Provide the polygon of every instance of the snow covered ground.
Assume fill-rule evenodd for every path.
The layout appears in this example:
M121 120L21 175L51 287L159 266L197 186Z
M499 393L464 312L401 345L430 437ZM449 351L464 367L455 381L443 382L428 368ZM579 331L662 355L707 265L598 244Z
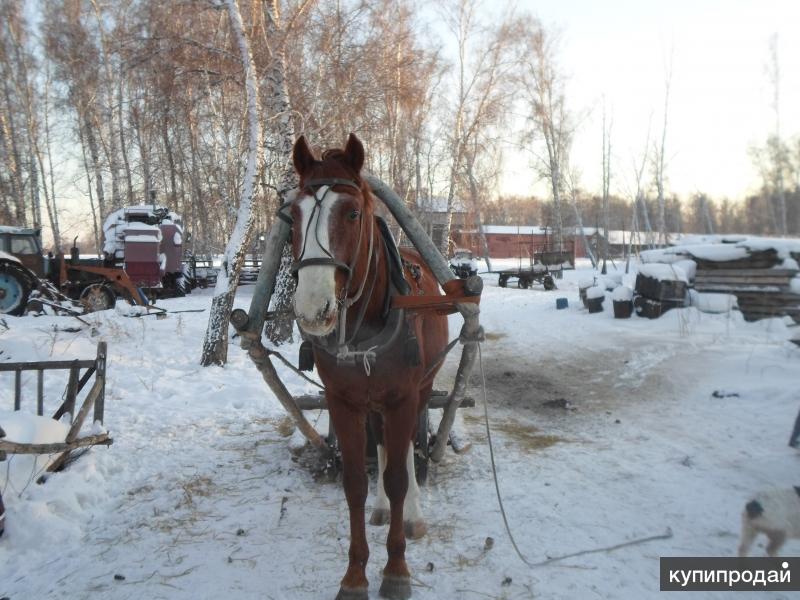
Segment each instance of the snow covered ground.
M499 480L512 530L529 562L673 531L672 538L530 568L517 559L505 533L494 494L477 369L471 392L479 405L461 412L461 431L474 442L472 452L434 465L422 497L430 534L407 548L417 599L524 598L651 598L658 593L659 556L729 556L735 554L741 509L752 490L800 483L800 456L786 445L800 402L800 349L787 341L797 329L778 319L746 324L738 313L711 315L691 309L674 310L657 320L614 320L609 300L605 312L589 315L577 299L577 280L592 274L583 269L567 272L557 291L499 289L496 275L487 274L481 316L488 335L482 351ZM0 480L7 511L6 533L0 540L0 596L16 600L51 598L288 599L333 598L347 562L347 509L339 482L319 481L289 449L292 427L247 358L234 344L225 368L201 368L198 363L208 312L136 318L109 311L87 317L93 326L72 333L62 329L80 324L70 318L7 318L8 331L0 327L0 361L93 357L99 339L110 344L105 423L115 441L110 448L94 448L66 471L37 486L32 466L14 458L0 465ZM376 598L385 556L385 527L369 527L371 597ZM162 302L170 310L209 308L210 292L199 291L186 298ZM46 374L48 411L56 410L66 380ZM5 375L0 382L0 410L12 409L13 379ZM35 411L35 375L25 381L23 410ZM446 388L455 370L456 356L450 356L436 387ZM285 376L292 393L313 390L288 371ZM248 308L251 288L241 288L236 305ZM787 542L783 554L800 555L800 540ZM555 310L558 297L569 298L569 309ZM326 414L321 414L317 426L327 429ZM459 318L453 317L451 333L458 332ZM285 352L296 361L296 344ZM763 539L754 550L763 554Z

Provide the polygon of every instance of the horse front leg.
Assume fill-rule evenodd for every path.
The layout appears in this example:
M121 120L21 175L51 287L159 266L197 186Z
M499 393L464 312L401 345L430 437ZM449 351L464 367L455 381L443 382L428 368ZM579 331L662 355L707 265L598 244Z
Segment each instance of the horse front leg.
M388 560L383 572L383 579L380 591L381 596L395 600L405 600L411 597L410 573L405 560L406 542L404 528L404 514L403 507L409 484L409 475L407 467L409 448L416 420L415 405L411 402L402 402L398 408L384 414L384 439L386 451L386 464L383 476L384 488L390 504L390 523L387 541Z
M350 532L349 565L335 600L368 600L368 581L365 573L369 554L365 528L365 506L368 490L368 481L365 466L366 435L365 430L366 419L364 414L351 409L346 404L329 395L329 409L341 451L343 475L343 485L349 510Z

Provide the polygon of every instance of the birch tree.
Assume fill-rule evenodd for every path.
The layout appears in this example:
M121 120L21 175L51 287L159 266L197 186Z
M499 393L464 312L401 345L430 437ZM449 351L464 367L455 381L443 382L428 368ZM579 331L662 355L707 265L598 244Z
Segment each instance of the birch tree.
M476 0L456 0L446 7L445 20L457 42L456 77L456 95L450 121L448 136L449 173L447 187L446 218L440 248L443 255L447 256L452 225L455 196L460 176L464 172L465 160L470 145L475 139L498 122L498 118L505 114L509 99L510 85L510 75L516 65L515 58L512 53L515 42L519 40L519 23L509 12L496 26L486 28L478 24L476 15L477 5Z
M249 42L245 32L237 0L226 0L225 4L233 37L238 48L244 76L247 116L248 147L246 169L242 183L236 220L224 253L222 265L215 288L204 342L201 362L203 366L224 364L227 360L229 318L253 222L253 204L259 169L263 159L262 132L258 109L259 103L258 83Z
M272 130L274 162L276 169L276 191L279 208L287 201L289 192L298 185L292 161L292 149L296 135L286 74L286 39L292 25L308 8L314 0L304 0L296 9L293 16L285 24L282 20L278 0L268 0L263 3L264 32L270 55L269 63L264 75L265 109L272 116L270 122ZM292 299L296 284L291 272L292 255L290 245L286 244L282 252L280 268L277 276L272 300L273 318L266 323L265 334L275 345L292 340L293 320L291 314Z
M557 62L557 39L543 28L538 21L528 20L526 33L527 49L522 58L523 64L520 79L526 105L526 114L529 124L526 141L531 144L541 141L545 151L533 149L539 174L549 181L553 204L553 223L558 249L563 250L563 232L562 195L564 188L565 167L569 161L569 154L573 133L572 117L566 105L565 90L565 81Z
M658 245L665 245L668 243L666 227L666 204L664 183L665 175L665 161L666 141L668 121L669 99L672 75L672 62L670 58L665 77L664 106L663 122L660 143L653 148L653 171L657 194L658 210L657 229L658 227Z
M605 98L603 99L603 116L602 120L603 134L603 163L602 168L603 176L602 187L602 212L604 232L603 251L602 274L607 274L607 263L609 248L609 205L611 173L611 142L612 120L607 118Z
M777 223L777 231L780 235L787 236L787 215L786 194L784 180L784 174L786 167L785 152L781 137L780 87L781 79L778 42L778 36L776 32L771 36L769 44L769 59L767 65L767 73L772 89L772 105L775 119L774 134L773 132L774 141L773 145L777 150L774 155L775 160L774 171L774 190L778 200Z

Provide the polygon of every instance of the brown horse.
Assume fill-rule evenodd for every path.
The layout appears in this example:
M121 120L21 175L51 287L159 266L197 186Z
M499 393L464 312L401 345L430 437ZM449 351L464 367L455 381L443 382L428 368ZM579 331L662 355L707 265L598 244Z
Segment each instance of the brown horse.
M320 161L314 157L303 136L294 145L293 160L299 179L300 192L291 205L294 271L298 277L293 309L304 337L312 344L314 360L326 390L327 403L342 456L344 490L349 509L351 538L348 567L336 599L361 600L368 598L366 568L369 553L365 529L365 504L369 487L365 467L366 427L368 418L378 443L378 497L370 521L374 525L390 524L387 541L388 557L380 590L382 597L403 599L411 597L410 575L405 559L406 537L419 538L427 531L419 506L419 492L414 473L414 439L419 415L429 397L437 368L434 364L447 343L448 330L446 317L432 313L409 314L390 308L391 296L402 293L440 295L437 281L416 252L403 250L401 261L381 230L386 227L375 214L375 200L360 174L364 161L364 147L355 135L351 134L344 149L327 150Z

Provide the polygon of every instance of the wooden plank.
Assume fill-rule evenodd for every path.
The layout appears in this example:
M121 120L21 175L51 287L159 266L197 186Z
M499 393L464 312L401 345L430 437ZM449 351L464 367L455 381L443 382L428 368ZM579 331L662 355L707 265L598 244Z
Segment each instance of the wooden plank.
M100 388L100 391L94 405L94 413L93 420L102 423L104 422L104 413L105 391L106 377L107 355L107 342L100 342L98 345L98 351L96 359L96 381Z
M306 395L301 395L294 398L296 406L302 410L327 410L327 403L324 394L310 394ZM447 393L432 394L428 402L428 407L432 409L442 409L446 407L449 399ZM475 407L475 400L470 397L465 397L460 404L461 407Z
M44 371L40 369L37 372L37 416L43 416L44 412L43 385L43 381Z
M776 286L769 286L747 285L743 284L739 285L731 285L715 283L704 283L695 281L695 289L699 291L708 292L733 293L740 292L758 292L766 294L777 293L788 291L787 288Z
M15 411L19 411L21 404L21 370L17 369L15 372L15 385L14 408Z
M771 286L779 286L788 287L791 283L791 279L787 278L737 278L727 277L723 278L707 277L695 277L695 283L719 284L740 285Z
M750 277L786 277L791 278L799 274L800 271L793 269L771 269L698 269L695 276L708 276L706 275L741 277L739 276Z
M0 363L0 372L7 372L19 370L25 371L30 370L62 370L71 369L74 365L81 369L93 367L95 360L74 360L72 361L39 361L29 362L7 363Z
M70 443L26 444L14 442L4 439L0 439L0 451L7 452L13 454L53 454L88 446L97 445L112 445L113 439L106 433L77 439Z

